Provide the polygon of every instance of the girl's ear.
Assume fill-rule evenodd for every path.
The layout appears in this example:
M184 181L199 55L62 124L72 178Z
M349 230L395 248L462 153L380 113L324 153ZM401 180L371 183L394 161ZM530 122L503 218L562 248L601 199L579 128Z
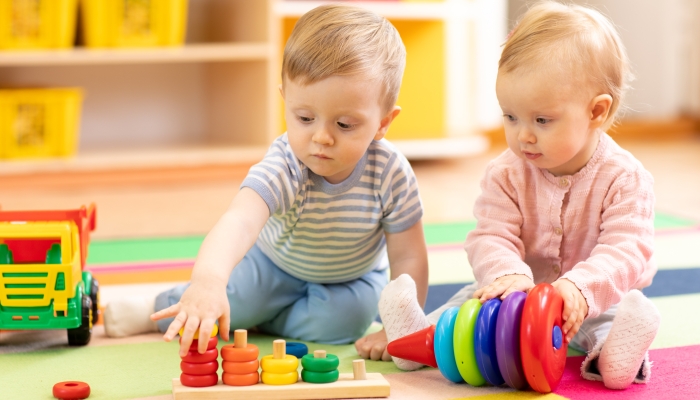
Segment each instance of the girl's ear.
M607 119L613 102L612 97L608 94L602 94L597 96L591 101L590 112L590 120L594 125L599 126L603 124Z
M383 138L386 134L390 126L393 121L399 114L402 109L398 106L394 106L384 117L380 122L379 128L375 135L374 140L379 140Z

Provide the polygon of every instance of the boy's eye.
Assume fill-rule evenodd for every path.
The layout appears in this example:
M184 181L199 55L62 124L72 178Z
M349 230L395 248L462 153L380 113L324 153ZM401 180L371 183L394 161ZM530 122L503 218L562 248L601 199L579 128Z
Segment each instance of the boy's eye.
M551 121L547 119L542 117L538 117L540 118L536 118L536 123L539 124L543 125Z
M310 117L300 116L298 117L301 122L308 123L313 121L313 118Z
M345 123L338 121L337 124L341 129L350 129L355 126L354 125Z

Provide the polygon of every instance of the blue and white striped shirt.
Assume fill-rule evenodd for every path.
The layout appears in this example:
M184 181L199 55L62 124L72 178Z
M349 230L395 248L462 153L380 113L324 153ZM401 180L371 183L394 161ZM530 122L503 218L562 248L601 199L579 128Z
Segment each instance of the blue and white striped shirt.
M387 140L373 141L349 177L339 184L332 184L314 173L295 157L285 133L274 141L263 160L252 167L241 186L253 189L264 199L270 209L270 217L258 238L257 245L278 267L298 279L318 283L337 283L357 279L372 270L386 268L386 244L384 232L395 233L407 230L420 220L423 212L415 176L410 165L403 155Z

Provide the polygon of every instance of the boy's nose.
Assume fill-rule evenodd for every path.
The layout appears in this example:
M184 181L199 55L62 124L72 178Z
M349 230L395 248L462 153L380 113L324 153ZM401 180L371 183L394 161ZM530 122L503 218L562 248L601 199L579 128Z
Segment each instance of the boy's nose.
M312 137L312 140L316 143L323 145L329 145L333 144L333 138L331 134L329 133L327 129L322 127L322 128L317 129Z

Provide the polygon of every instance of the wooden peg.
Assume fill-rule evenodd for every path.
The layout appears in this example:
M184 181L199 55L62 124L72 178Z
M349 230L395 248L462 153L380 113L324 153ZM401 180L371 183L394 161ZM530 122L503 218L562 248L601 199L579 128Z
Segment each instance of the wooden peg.
M234 347L237 348L246 348L247 346L247 330L243 329L238 329L234 331Z
M325 350L315 350L314 353L314 358L326 358L327 354Z
M278 339L273 341L273 358L276 359L284 359L286 355L286 341L281 339Z
M353 360L353 376L354 380L367 380L366 373L365 360L363 359L355 359L357 360Z

